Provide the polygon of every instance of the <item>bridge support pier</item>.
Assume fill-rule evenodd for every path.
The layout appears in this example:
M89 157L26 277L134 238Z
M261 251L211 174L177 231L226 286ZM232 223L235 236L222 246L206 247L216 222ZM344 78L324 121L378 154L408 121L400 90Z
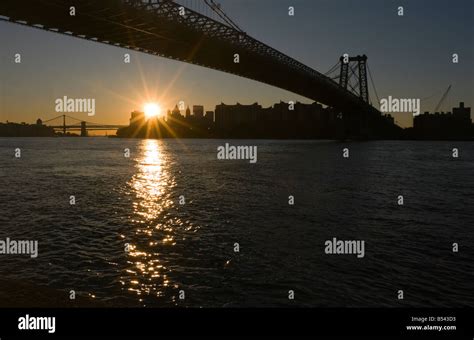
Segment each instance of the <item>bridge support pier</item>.
M87 135L86 122L82 121L81 124L81 137L87 137Z

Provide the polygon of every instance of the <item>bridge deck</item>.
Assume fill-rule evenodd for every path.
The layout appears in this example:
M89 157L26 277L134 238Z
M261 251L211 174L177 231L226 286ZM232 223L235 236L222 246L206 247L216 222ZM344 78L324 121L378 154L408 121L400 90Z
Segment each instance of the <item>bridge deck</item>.
M234 74L281 88L344 111L360 111L380 113L375 109L350 92L344 89L327 77L299 62L241 32L188 9L185 16L179 14L179 5L169 0L75 0L70 2L61 0L31 0L26 4L17 0L0 0L0 15L11 21L48 30L174 59ZM72 3L76 8L76 16L70 16L68 10ZM234 53L240 54L240 63L234 63Z

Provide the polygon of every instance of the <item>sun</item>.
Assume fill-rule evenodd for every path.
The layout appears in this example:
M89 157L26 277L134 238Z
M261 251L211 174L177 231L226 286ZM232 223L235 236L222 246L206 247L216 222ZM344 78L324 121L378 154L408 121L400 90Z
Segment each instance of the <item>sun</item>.
M144 109L145 117L148 119L156 117L159 117L161 113L161 109L158 103L147 103L144 105Z

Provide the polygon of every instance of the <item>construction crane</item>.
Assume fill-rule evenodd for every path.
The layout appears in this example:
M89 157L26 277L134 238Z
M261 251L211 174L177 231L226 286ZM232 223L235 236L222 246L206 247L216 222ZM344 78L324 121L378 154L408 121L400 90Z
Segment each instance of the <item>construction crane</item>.
M433 112L438 112L439 109L445 100L452 86L453 85L449 85L447 89L444 93L440 100L436 106Z

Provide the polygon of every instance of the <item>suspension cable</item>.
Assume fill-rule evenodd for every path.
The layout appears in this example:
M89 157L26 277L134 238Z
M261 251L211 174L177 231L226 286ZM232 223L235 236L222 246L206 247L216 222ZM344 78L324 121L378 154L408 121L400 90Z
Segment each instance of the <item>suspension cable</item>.
M204 0L204 3L214 12L223 20L230 26L240 32L244 33L244 31L229 17L227 15L222 9L220 4L215 3L214 0Z
M327 76L328 75L333 72L339 67L340 63L340 61L339 61L334 65L325 73L323 74Z
M372 86L374 90L374 92L376 96L378 105L377 106L381 105L380 104L380 100L375 85L372 75L372 74L370 70L368 62L367 63L367 68L371 82Z
M48 120L43 121L43 123L49 122L56 119L64 117L62 116L64 115L59 115L59 116L52 118Z

